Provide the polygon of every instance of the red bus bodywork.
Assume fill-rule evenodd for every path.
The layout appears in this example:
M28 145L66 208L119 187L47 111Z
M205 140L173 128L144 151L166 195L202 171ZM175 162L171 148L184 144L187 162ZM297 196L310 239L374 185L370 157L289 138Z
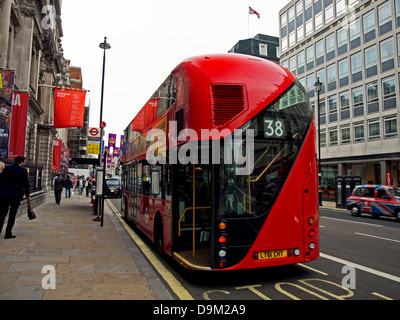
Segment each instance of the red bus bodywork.
M259 207L269 208L256 215L225 216L218 211L217 204L222 205L227 198L216 199L220 186L216 179L223 177L221 165L200 168L209 178L211 205L198 210L212 211L206 227L201 232L209 243L209 263L196 263L194 243L193 246L193 259L183 255L183 242L177 232L181 230L182 211L185 201L180 198L181 191L176 185L186 167L160 167L160 176L167 180L159 183L162 189L157 197L143 193L145 183L154 179L144 179L146 163L146 151L138 152L140 143L138 137L129 140L129 134L125 133L126 141L124 165L124 209L126 219L132 222L167 254L173 257L186 267L195 270L233 270L273 266L311 261L319 258L319 229L315 126L311 110L306 110L308 121L296 154L292 156L293 165L280 169L278 175L282 175L279 189L274 194L273 204L265 201L261 192ZM171 74L175 82L174 103L159 115L151 106L151 101L157 101L156 94L128 126L126 130L135 131L144 137L150 128L162 127L166 134L171 134L170 121L177 121L179 128L191 128L200 140L202 129L218 129L220 133L234 132L260 115L293 88L296 79L289 71L270 61L244 55L222 54L189 58L174 69ZM226 98L212 97L212 85L224 87L239 86L244 93L241 97L242 101L238 113L231 112L229 90ZM253 202L256 209L256 200L242 188L243 193L237 192L235 208L240 208L240 202ZM185 143L169 138L166 142L166 154ZM273 142L278 154L279 146L292 150L285 144L297 139L288 134L285 142ZM219 103L229 106L221 112L213 107L213 98ZM199 242L200 227L195 226L192 230L194 242ZM250 186L250 175L236 183ZM293 127L297 122L288 116L284 119ZM266 173L259 181L263 181L272 176ZM186 175L190 176L192 168L186 168ZM258 161L264 157L259 150ZM221 221L227 228L220 230ZM196 174L193 165L193 182ZM192 190L197 190L194 181ZM221 134L220 140L227 135ZM290 107L279 111L288 111ZM203 200L199 193L198 199ZM247 237L248 232L253 234Z

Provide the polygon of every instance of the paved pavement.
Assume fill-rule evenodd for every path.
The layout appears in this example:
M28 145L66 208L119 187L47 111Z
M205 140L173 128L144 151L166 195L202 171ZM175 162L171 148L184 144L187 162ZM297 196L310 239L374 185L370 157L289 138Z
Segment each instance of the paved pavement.
M61 205L56 204L50 191L46 196L48 202L34 209L38 219L30 221L26 215L17 218L13 231L16 239L4 239L4 227L0 239L0 300L120 300L172 300L173 298L148 262L123 228L117 218L105 204L104 226L100 227L100 222L93 222L94 216L88 198L75 195L68 199L62 198Z
M53 194L49 192L46 196L46 203L34 209L38 218L31 221L25 215L17 218L13 231L16 239L4 239L4 229L0 239L0 300L128 300L176 300L157 273L122 226L118 219L105 203L104 226L100 227L100 222L92 221L95 217L88 198L75 195L68 199L62 198L61 205L56 205ZM336 207L333 203L323 203L324 207Z

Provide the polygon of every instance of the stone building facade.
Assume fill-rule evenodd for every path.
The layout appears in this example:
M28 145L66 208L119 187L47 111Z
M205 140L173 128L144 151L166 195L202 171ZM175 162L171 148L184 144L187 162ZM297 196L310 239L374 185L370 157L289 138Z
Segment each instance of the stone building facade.
M64 86L69 83L67 68L63 54L61 39L63 32L60 18L61 14L62 0L0 0L0 67L15 70L15 78L14 91L29 93L29 100L26 131L25 155L30 165L43 167L41 182L41 191L34 195L33 199L38 203L44 201L44 193L51 188L52 174L51 169L52 165L53 139L63 139L66 134L66 130L57 130L53 129L54 109L54 86Z

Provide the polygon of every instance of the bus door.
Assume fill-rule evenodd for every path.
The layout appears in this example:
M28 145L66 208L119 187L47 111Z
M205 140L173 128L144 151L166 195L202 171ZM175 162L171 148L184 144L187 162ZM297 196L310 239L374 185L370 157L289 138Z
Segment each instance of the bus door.
M174 255L185 262L197 267L211 267L211 241L212 237L211 230L212 221L211 200L211 165L190 164L186 165L178 164L175 173L178 184L175 196L176 198L175 203L177 208L174 211L176 215L174 221L176 229L174 248Z

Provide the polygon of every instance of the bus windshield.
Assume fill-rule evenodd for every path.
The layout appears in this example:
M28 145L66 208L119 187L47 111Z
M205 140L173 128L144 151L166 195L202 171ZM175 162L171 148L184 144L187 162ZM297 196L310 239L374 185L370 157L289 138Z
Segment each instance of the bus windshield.
M308 99L307 93L299 82L295 81L294 85L282 96L272 104L268 106L242 128L243 132L243 141L247 141L244 137L246 129L254 129L254 168L250 174L244 175L236 175L237 164L220 164L219 169L219 197L218 216L223 217L244 217L259 216L268 212L274 203L292 167L312 122L313 112ZM229 152L229 148L222 148L222 153ZM238 149L233 144L232 150ZM240 150L247 150L243 146Z

